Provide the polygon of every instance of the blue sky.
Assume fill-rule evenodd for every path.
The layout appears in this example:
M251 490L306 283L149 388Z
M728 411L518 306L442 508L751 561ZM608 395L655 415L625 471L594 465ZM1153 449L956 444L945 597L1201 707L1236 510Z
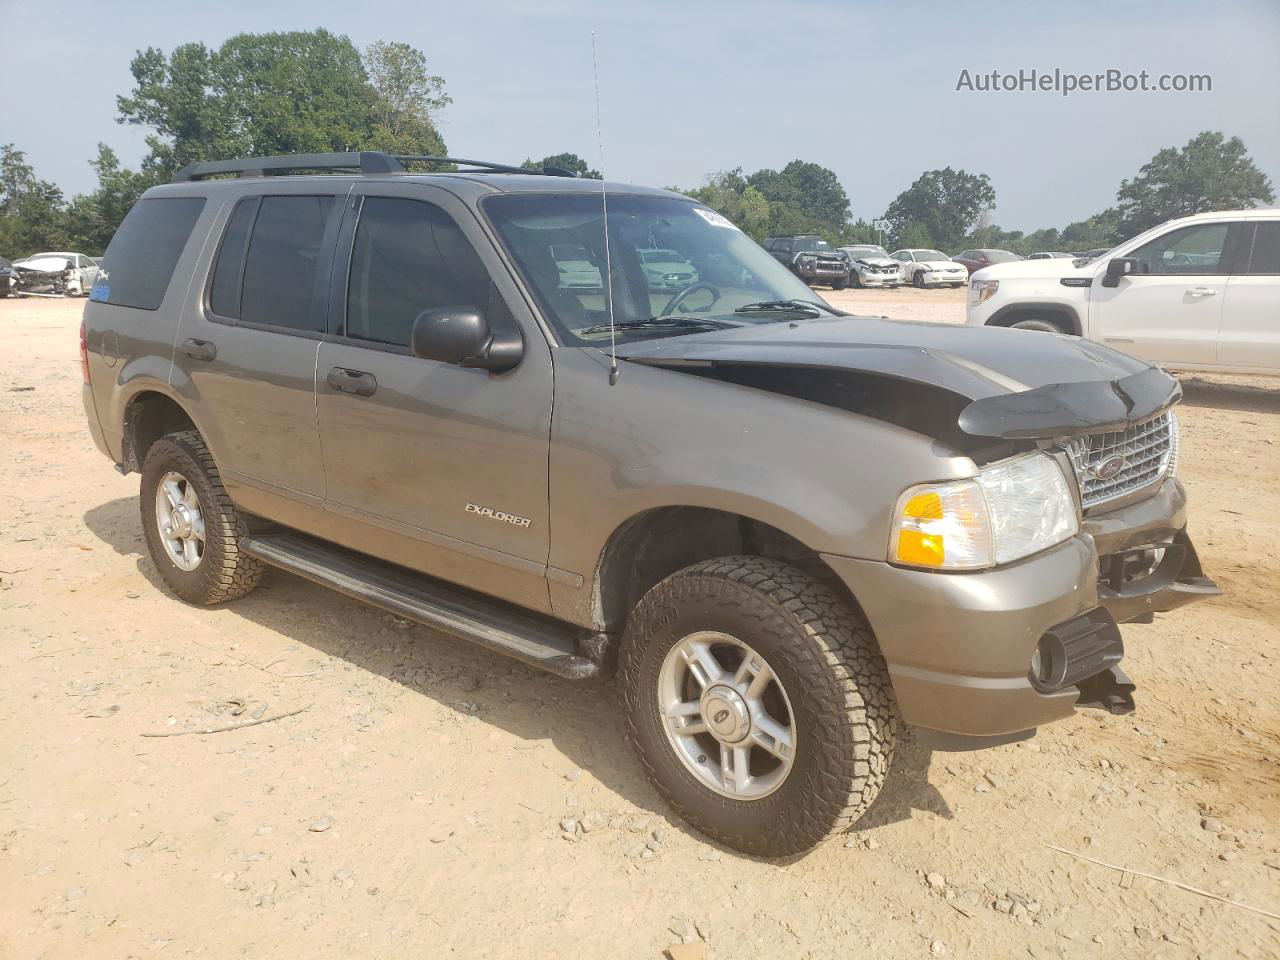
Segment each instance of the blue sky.
M461 156L514 162L568 149L597 163L589 33L595 29L600 47L606 167L610 179L661 185L697 186L712 170L781 166L797 156L835 169L850 196L854 216L874 217L923 170L949 165L990 175L999 199L994 221L1011 230L1064 225L1112 204L1117 186L1162 146L1182 144L1204 128L1242 136L1256 162L1280 189L1280 1L1039 3L839 2L653 2L618 5L560 0L448 3L365 0L326 12L323 4L285 0L207 4L0 1L5 36L0 58L0 142L16 142L43 175L71 194L93 188L88 159L105 140L131 165L142 157L144 130L115 123L115 96L132 88L127 63L138 48L201 41L213 47L233 33L325 27L363 46L377 39L406 41L422 49L456 101L438 118L451 152ZM960 71L1055 69L1082 73L1107 70L1211 74L1212 93L956 93ZM32 15L44 25L39 30L17 30Z

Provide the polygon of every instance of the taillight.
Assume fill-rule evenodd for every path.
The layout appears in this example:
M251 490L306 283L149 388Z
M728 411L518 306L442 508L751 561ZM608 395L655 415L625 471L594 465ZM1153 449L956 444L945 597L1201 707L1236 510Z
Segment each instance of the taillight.
M90 382L89 360L87 346L87 335L84 320L80 325L79 340L79 349L81 370L84 384L88 385Z

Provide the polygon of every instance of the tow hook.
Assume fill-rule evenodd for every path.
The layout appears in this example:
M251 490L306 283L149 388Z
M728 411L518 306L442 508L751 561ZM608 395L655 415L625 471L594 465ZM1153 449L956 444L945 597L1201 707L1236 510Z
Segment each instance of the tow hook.
M1133 694L1137 687L1117 665L1109 669L1077 683L1080 693L1076 706L1080 708L1090 708L1107 710L1114 715L1125 715L1134 712L1136 706Z

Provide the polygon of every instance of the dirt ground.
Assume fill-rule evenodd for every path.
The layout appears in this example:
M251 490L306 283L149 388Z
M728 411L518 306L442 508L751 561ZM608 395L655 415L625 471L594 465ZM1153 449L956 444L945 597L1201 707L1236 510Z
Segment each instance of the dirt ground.
M1226 588L1226 596L1124 631L1140 709L1127 718L1089 712L1042 730L1034 740L978 753L933 753L913 734L901 745L889 786L855 833L790 863L747 859L691 833L661 804L626 745L616 690L578 687L439 636L282 573L269 573L258 592L221 609L187 607L165 592L142 545L135 476L120 477L92 446L79 403L78 302L0 300L0 349L10 366L0 403L0 958L277 957L657 958L683 940L689 958L1278 957L1280 946L1280 380L1187 380L1180 472L1191 494L1191 529L1207 571ZM865 312L957 323L964 292L901 290L831 294L832 301ZM297 715L229 733L146 738L300 710ZM1271 917L1138 875L1154 874L1272 913ZM1124 873L1052 850L1049 844L1134 871Z

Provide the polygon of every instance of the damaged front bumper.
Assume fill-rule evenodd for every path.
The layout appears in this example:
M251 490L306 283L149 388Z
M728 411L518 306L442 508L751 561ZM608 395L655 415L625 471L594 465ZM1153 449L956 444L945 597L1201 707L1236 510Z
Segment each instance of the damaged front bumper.
M1118 623L1146 620L1154 614L1221 592L1203 573L1185 529L1185 494L1177 480L1167 479L1151 497L1085 521L1081 534L1035 557L986 571L950 574L906 569L879 562L827 555L823 558L857 596L885 658L904 722L963 737L999 737L1019 733L1071 715L1077 706L1097 706L1120 712L1133 709L1133 684L1118 671L1124 651ZM1141 551L1152 551L1147 563L1132 560ZM1129 574L1116 585L1116 564Z

